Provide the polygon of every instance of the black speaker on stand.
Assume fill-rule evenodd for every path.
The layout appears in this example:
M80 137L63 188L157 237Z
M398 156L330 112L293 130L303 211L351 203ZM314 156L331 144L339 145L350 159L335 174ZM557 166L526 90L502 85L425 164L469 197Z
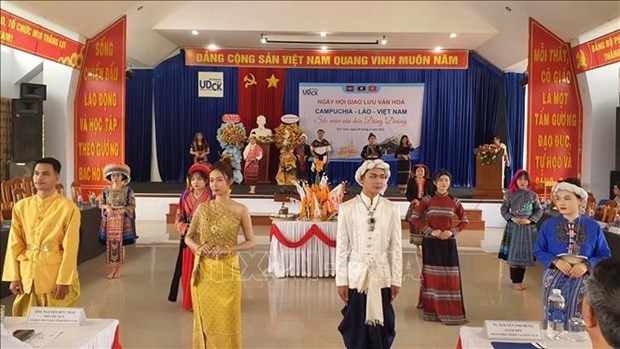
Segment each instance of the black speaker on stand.
M12 126L11 149L11 160L18 162L25 162L41 158L43 153L43 108L41 100L12 99Z

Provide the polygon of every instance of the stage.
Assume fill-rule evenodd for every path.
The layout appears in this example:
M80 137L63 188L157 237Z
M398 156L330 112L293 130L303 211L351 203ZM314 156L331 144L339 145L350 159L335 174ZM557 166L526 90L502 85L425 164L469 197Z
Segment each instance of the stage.
M139 244L170 242L177 243L173 225L166 221L174 218L171 208L178 204L180 194L186 186L182 183L140 182L132 182L130 185L135 192L136 200L136 214L138 234L140 235ZM474 246L485 251L497 251L500 241L505 222L500 213L501 199L472 199L474 188L454 188L450 190L453 195L460 198L466 210L474 210L479 218L477 224L472 224L474 230L466 230L464 236L476 236L477 242ZM247 206L251 214L258 243L267 244L269 240L268 232L270 223L269 216L277 213L282 204L281 200L276 202L276 197L283 197L278 194L292 194L296 193L294 186L260 185L256 187L256 194L248 194L249 188L245 185L232 185L232 197L239 202ZM404 195L400 193L397 187L388 187L384 196L397 204L403 219L409 204ZM361 187L357 186L347 187L347 195L355 195L361 191ZM299 212L299 204L289 202L284 204L289 208L289 212ZM403 228L403 239L408 241L408 229Z

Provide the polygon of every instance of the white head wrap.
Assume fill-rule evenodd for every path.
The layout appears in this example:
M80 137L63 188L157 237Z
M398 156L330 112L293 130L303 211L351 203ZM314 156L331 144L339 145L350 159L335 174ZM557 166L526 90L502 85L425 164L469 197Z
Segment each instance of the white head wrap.
M384 184L384 188L382 191L382 195L385 190L387 186L387 182L390 177L390 167L387 163L382 160L378 159L371 160L365 160L361 166L357 170L355 174L355 180L361 187L362 183L362 177L367 171L375 168L379 168L384 170L386 176L386 180Z
M580 187L570 183L566 182L560 182L555 185L552 190L552 194L555 196L559 191L567 191L575 193L578 197L582 205L586 203L588 198L588 194L586 190Z

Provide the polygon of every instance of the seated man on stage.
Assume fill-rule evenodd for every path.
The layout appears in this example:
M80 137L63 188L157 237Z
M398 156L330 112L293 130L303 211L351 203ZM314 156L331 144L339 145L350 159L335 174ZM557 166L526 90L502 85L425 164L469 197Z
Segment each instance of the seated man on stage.
M314 161L312 166L312 170L315 174L315 183L317 183L320 179L327 171L326 167L329 160L329 154L331 151L331 146L328 140L324 138L325 131L320 128L317 132L317 138L311 144L311 152L314 158Z

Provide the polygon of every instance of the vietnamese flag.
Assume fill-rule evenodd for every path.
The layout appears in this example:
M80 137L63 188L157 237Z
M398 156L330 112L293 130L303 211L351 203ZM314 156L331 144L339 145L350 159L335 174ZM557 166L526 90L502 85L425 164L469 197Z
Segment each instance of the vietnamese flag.
M243 67L238 67L238 112L245 127L248 134L253 129L257 127L256 120L257 116L264 115L266 119L266 123L265 127L274 130L281 123L280 118L283 114L284 98L286 74L286 68ZM278 170L279 158L279 152L272 144L269 162L269 179L273 182ZM261 172L259 168L259 184L261 184Z

